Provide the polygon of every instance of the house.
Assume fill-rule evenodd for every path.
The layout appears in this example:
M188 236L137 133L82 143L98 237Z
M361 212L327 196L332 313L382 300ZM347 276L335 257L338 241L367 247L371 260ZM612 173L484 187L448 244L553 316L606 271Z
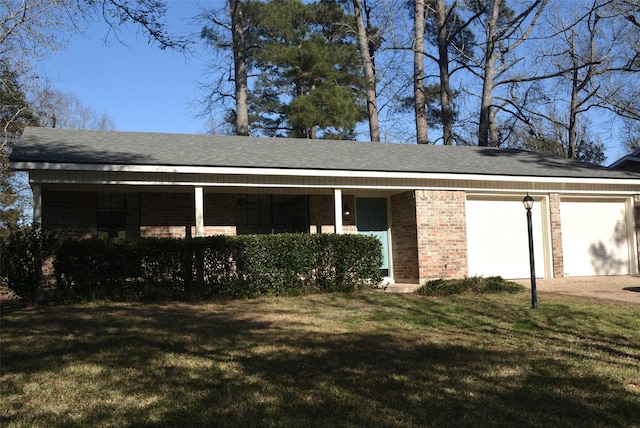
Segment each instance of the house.
M220 234L299 232L308 233L364 233L379 236L384 248L384 274L398 282L415 283L426 279L498 275L508 278L529 278L529 256L526 212L521 201L527 193L535 199L532 214L536 276L545 277L637 274L640 230L640 174L584 164L536 152L506 149L316 140L50 129L29 127L11 155L11 168L28 172L34 194L34 220L66 237L193 237Z
M619 170L636 172L640 172L640 150L636 150L636 151L628 155L624 156L611 164L608 168Z

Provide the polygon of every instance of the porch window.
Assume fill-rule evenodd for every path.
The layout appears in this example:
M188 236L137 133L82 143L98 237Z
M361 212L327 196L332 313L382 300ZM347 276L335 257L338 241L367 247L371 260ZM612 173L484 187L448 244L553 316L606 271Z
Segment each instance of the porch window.
M307 196L299 195L237 195L236 200L237 234L262 234L285 233L305 233L309 232L308 200Z
M97 202L97 229L99 238L134 238L139 237L139 201L138 194L116 193L98 193Z

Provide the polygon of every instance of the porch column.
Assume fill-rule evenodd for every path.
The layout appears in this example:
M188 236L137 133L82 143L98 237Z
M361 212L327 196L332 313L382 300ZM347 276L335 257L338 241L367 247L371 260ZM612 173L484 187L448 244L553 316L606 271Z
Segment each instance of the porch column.
M31 184L32 191L33 195L33 223L36 223L42 225L42 203L41 184Z
M342 206L343 205L342 198L342 194L341 189L334 189L334 207L335 229L335 234L343 234L343 229Z
M195 187L195 236L200 237L204 236L204 194L203 187Z

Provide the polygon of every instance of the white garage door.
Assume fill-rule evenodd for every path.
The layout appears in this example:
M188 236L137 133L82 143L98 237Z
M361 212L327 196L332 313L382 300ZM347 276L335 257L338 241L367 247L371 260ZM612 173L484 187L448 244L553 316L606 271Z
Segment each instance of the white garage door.
M530 278L529 250L526 212L521 200L466 200L468 262L470 276L491 276L498 275L504 278ZM545 267L541 203L537 200L532 210L532 216L534 243L534 251L537 277L544 277Z
M600 202L562 201L561 206L562 239L565 276L625 275L630 273L629 250L629 241L626 217L626 205L624 201L614 202Z

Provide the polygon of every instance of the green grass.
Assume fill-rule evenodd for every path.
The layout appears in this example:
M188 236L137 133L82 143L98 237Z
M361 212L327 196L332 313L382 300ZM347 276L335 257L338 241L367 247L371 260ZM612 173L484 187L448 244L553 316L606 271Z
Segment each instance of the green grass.
M1 330L0 424L4 427L156 426L391 427L431 426L438 427L636 427L640 426L640 310L636 308L540 296L540 308L530 309L527 293L511 295L466 295L432 298L369 292L351 295L335 294L208 303L118 304L85 304L3 311Z

